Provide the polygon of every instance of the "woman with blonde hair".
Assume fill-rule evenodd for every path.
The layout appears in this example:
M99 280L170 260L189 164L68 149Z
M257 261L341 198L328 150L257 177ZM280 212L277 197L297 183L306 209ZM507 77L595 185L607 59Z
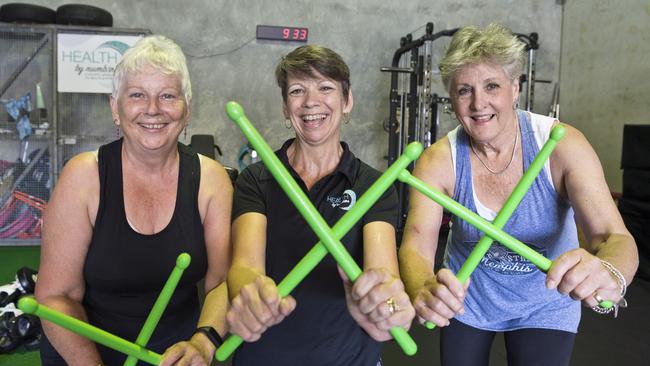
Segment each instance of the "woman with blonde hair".
M177 256L184 251L191 255L191 263L185 272L147 347L161 353L171 347L164 356L163 365L178 361L210 364L216 345L212 343L212 335L226 332L224 318L227 307L227 292L224 281L230 261L229 233L232 186L224 169L215 161L192 152L177 139L189 123L191 112L191 85L184 55L178 45L163 36L150 36L142 39L126 52L116 68L110 104L114 123L123 137L92 152L79 154L67 163L59 179L45 213L40 270L35 294L39 301L59 311L88 322L120 337L134 341L176 262ZM43 322L46 337L41 350L42 365L75 365L122 364L127 356L90 341L48 322ZM199 303L197 283L205 278L206 299L202 312Z
M630 284L638 264L636 244L626 229L608 190L600 162L584 136L574 128L565 124L566 134L504 228L509 233L554 262L548 273L543 273L526 259L495 242L466 283L462 284L454 277L483 234L460 218L453 217L442 269L434 274L434 263L443 208L416 191L411 194L410 207L400 254L400 266L407 290L421 321L430 321L441 327L441 357L443 365L488 365L491 342L496 332L504 332L509 365L568 365L580 317L580 303L599 312L610 311L597 305L605 298L623 306L626 284ZM460 126L426 150L418 161L414 171L415 175L489 221L493 220L549 135L552 127L560 123L555 119L518 109L519 80L524 62L524 45L505 27L493 24L483 29L470 26L461 29L455 34L440 64L440 71ZM588 246L579 249L576 222L582 227Z

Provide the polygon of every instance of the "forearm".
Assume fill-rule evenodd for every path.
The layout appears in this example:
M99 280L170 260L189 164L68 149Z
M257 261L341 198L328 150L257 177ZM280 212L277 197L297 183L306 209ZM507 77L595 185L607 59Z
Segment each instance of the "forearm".
M42 322L43 329L50 342L61 356L64 358L68 365L95 365L101 363L101 358L97 350L95 343L88 339L61 327L47 321ZM65 296L50 296L40 301L45 305L55 310L83 321L88 322L85 310L80 303Z
M209 326L213 327L221 336L228 332L225 320L225 315L228 309L228 289L225 281L206 294L198 323L198 327Z
M225 315L228 309L228 289L225 281L207 293L203 305L197 327L213 327L222 338L228 331L225 319ZM204 334L200 332L196 332L190 340L202 353L211 358L216 350L216 345Z
M419 292L425 285L426 281L434 277L434 265L437 248L440 225L442 218L442 209L435 205L431 207L432 202L412 192L411 199L411 206L405 228L399 254L400 273L407 293L413 301Z
M400 273L405 286L405 290L411 299L414 299L420 289L424 286L425 282L434 276L433 263L428 259L419 254L417 251L407 246L403 246L399 252Z

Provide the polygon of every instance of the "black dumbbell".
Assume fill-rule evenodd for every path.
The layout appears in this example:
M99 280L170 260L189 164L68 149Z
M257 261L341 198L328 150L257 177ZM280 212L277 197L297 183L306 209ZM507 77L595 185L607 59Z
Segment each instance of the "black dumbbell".
M0 307L4 307L11 303L15 303L22 294L33 294L35 289L35 283L37 276L37 272L27 267L21 267L16 274L16 279L12 284L4 286L4 291L0 291Z

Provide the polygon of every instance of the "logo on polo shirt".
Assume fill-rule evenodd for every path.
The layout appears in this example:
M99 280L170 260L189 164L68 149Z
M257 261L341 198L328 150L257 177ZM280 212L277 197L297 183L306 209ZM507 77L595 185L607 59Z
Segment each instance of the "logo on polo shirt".
M328 195L326 201L330 203L333 209L337 207L343 210L347 211L353 207L356 202L356 193L349 189L343 192L342 196L338 197L330 195Z

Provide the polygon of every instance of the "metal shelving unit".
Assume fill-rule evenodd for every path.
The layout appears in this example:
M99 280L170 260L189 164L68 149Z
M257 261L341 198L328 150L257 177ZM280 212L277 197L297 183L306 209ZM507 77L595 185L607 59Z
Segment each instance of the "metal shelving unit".
M119 36L139 36L150 34L149 30L51 25L26 25L0 22L0 99L2 103L0 113L0 245L40 245L41 213L63 166L70 158L81 152L97 149L101 145L115 139L116 135L111 116L107 93L79 92L59 92L57 66L58 40L60 34L73 34Z

